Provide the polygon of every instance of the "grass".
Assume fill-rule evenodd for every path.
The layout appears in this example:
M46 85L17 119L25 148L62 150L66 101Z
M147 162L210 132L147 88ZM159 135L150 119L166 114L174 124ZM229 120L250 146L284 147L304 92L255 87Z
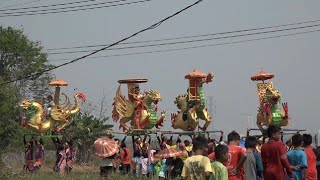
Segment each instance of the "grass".
M26 172L21 170L15 171L12 170L14 169L3 168L0 173L0 179L10 179L14 180L18 179L33 180L58 180L56 179L63 180L139 180L143 180L148 178L140 178L132 177L131 174L125 175L119 174L117 173L108 175L107 177L101 177L99 174L99 167L97 166L75 166L73 170L70 174L65 174L64 176L60 176L57 172L53 172L52 168L48 167L42 167L39 171L34 173Z

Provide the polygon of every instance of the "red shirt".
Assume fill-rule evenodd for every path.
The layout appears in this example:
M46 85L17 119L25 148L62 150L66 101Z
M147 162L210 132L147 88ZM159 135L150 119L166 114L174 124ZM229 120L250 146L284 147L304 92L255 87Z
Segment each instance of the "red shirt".
M285 180L286 178L286 174L284 169L286 169L287 174L291 177L293 177L293 174L289 163L286 155L286 151L285 147L282 143L281 141L270 140L270 141L263 145L261 149L261 154L263 165L264 170L263 173L264 179L268 180L270 179Z
M127 148L126 148L122 150L120 154L122 162L122 164L130 164L131 162L131 153L129 149ZM127 154L126 156L125 152L126 150Z
M244 176L244 171L243 166L241 169L239 174L235 176L231 176L230 174L235 168L236 170L237 165L238 165L241 158L242 157L243 157L246 151L242 147L234 145L228 145L229 153L229 160L225 163L224 164L226 167L228 171L228 174L229 180L243 180Z
M306 180L316 180L317 178L316 160L316 156L314 152L312 147L307 147L309 148L305 148L304 151L306 153L308 166L306 174Z

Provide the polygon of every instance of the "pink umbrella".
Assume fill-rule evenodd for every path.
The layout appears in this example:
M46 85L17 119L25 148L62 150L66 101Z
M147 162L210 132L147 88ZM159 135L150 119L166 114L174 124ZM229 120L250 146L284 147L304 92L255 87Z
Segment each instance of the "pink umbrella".
M104 158L106 158L112 156L119 151L119 147L116 141L113 140L106 137L100 137L102 138L98 138L94 143L94 154L99 157Z
M153 158L160 159L165 159L167 158L179 156L183 154L183 151L178 150L174 149L167 148L162 150L153 156L155 157Z

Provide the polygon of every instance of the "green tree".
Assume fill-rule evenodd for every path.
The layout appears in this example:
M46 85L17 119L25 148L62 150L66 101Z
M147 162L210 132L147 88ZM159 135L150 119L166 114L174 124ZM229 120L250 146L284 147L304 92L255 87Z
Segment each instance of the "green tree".
M35 72L41 71L52 66L48 62L46 53L42 52L43 48L39 42L32 41L24 34L22 29L17 29L10 27L4 27L0 26L0 74L3 78L5 82L6 81L27 76ZM15 86L18 87L19 93L19 98L38 98L49 92L48 87L46 83L52 79L51 73L47 73L33 79L26 79L19 81L15 82Z
M17 115L17 110L16 106L17 102L16 89L12 86L7 85L9 86L4 86L0 88L0 148L0 155L4 148L5 147L7 147L10 142L10 141L14 136L18 128ZM3 81L3 80L0 75L0 83L4 82Z
M91 115L84 113L78 113L73 119L72 123L66 129L66 138L72 141L74 145L77 149L77 162L80 163L87 163L91 161L91 159L93 152L93 147L94 141L98 138L102 136L110 136L108 130L112 128L114 126L106 124L109 118L98 119L92 115Z

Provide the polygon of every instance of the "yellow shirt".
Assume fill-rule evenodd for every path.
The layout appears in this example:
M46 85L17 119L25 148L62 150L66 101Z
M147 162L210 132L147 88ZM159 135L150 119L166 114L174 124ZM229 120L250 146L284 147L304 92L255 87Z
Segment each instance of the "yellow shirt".
M186 159L190 156L188 156L188 152L186 151L184 151L182 155L179 156L179 157L185 164Z
M169 149L176 149L177 147L177 145L173 145L171 146L167 144L166 143L166 147Z
M204 174L205 176L205 172L209 172L212 173L212 169L211 164L209 158L201 155L195 155L186 159L185 162L182 172L181 176L183 177L187 177L187 179L194 180L205 179Z
M190 145L186 147L186 150L189 152L191 152L193 148L193 147L194 146Z

